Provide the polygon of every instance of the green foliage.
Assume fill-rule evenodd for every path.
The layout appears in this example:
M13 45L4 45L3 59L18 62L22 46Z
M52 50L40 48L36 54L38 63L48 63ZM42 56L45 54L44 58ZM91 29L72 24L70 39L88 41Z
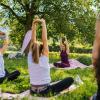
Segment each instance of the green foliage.
M86 100L95 93L97 88L96 86L96 82L94 81L94 77L93 70L91 68L81 69L77 68L79 69L71 70L63 70L57 69L59 70L53 69L51 69L51 77L53 82L63 79L70 76L71 77L75 78L77 75L78 74L81 78L84 83L83 85L82 85L78 88L72 92L69 92L64 94L60 96L55 97L51 97L51 100L67 100L65 99L70 100ZM21 73L20 77L17 79L13 81L9 82L6 81L2 84L0 86L1 87L3 92L21 93L19 92L24 91L28 89L29 89L30 86L29 81L29 76L27 67L27 63L26 58L23 58L19 60L9 60L5 58L5 63L6 61L5 65L7 69L11 72L14 70L18 69Z
M4 42L1 38L0 40L0 45L3 45L3 41Z
M14 22L10 24L11 28L11 30L12 30L10 34L10 38L12 42L12 44L18 48L20 48L22 44L24 37L25 29L21 24L16 21L17 22ZM16 27L15 28L15 26L16 26Z
M75 53L91 53L92 52L92 48L88 47L90 48L82 47L70 47L70 52Z
M77 47L73 46L76 44L71 44L70 48L70 52L73 53L91 53L92 51L92 47L88 47L87 43L84 47L84 44L83 47L79 47L75 46ZM54 44L56 45L49 45L49 48L50 52L56 52L60 51L60 48L58 44Z
M8 0L4 0L0 3L2 10L1 8L0 14L2 19L0 19L2 23L2 26L6 26L6 25L10 27L12 32L9 33L13 34L11 37L12 41L17 44L21 44L26 31L30 29L31 27L32 21L34 17L34 15L38 14L41 18L43 17L46 19L48 31L48 38L53 38L53 42L54 42L58 41L62 34L63 34L67 37L70 42L74 42L77 39L78 42L84 43L88 43L92 44L94 36L94 32L95 20L95 13L93 9L92 10L92 6L94 6L95 2L93 2L90 0L85 1L83 0L44 0L29 1L27 0L13 0L6 1ZM39 37L40 39L40 34Z
M86 65L91 65L92 63L91 57L83 56L81 56L77 58L77 60Z
M82 69L78 68L73 70L69 70L53 69L52 67L51 72L52 83L53 82L54 82L65 78L70 76L71 77L75 78L78 74L82 80L84 83L84 84L80 86L80 87L75 90L71 92L66 93L60 96L55 97L51 97L50 100L86 100L96 92L97 86L96 88L96 83L94 79L94 73L92 68L88 68ZM5 80L3 84L0 85L0 88L2 88L2 91L5 92L19 93L28 89L29 89L30 86L29 81L29 76L27 64L27 58L15 59L10 60L5 57L5 67L11 72L17 69L17 71L18 69L21 73L20 77L17 77L19 78L13 81L7 82L7 80ZM71 53L70 56L70 58L81 58L79 59L83 58L85 58L81 60L87 59L92 56L89 54L83 54ZM50 56L50 62L53 63L55 61L61 60L59 58L59 53L57 52L50 52L49 58ZM28 98L24 98L26 99L22 99L24 100L28 100Z

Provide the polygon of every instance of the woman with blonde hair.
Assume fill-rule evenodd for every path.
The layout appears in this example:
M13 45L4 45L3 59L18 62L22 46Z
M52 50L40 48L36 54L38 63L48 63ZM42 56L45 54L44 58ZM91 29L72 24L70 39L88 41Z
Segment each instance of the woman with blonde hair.
M47 95L48 93L52 93L54 94L58 93L63 90L68 88L73 82L73 79L71 78L72 77L66 78L63 80L52 85L50 85L51 80L50 73L49 58L49 51L47 39L47 34L46 23L44 19L40 19L38 18L34 20L32 26L32 36L31 40L30 49L28 55L28 65L30 77L30 81L31 87L30 91L32 94L36 94ZM42 25L42 43L44 44L39 45L39 44L36 39L36 27L38 23L41 23Z
M58 62L54 63L54 67L55 66L59 68L71 67L70 66L70 64L68 59L69 49L68 42L66 38L64 37L63 36L60 42L60 52L61 62Z

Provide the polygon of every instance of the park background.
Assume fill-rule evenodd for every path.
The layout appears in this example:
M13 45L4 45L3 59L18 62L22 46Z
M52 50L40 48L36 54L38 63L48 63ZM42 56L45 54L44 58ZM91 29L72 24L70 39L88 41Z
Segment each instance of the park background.
M20 92L28 89L29 87L29 77L27 77L28 73L27 66L27 57L25 56L20 59L8 60L7 56L9 52L15 52L19 51L22 45L23 40L26 33L31 27L34 16L37 15L41 18L45 18L47 25L49 43L50 55L50 63L60 60L59 55L59 40L61 36L66 36L69 43L70 51L69 58L77 59L79 61L84 64L88 66L92 64L91 57L92 47L94 39L95 31L96 14L99 12L100 6L99 0L0 0L0 30L5 32L10 35L9 36L11 41L7 51L4 56L5 58L5 67L11 71L16 69L16 67L19 71L20 69L21 75L19 78L12 82L9 82L5 81L4 84L0 85L0 86L4 92L20 93ZM55 99L60 100L86 100L96 92L96 83L94 75L94 71L93 68L88 68L82 69L76 68L78 69L70 70L59 70L51 69L51 73L52 81L56 81L64 78L67 76L71 76L74 78L78 75L79 75L84 83L83 85L82 85L77 89L72 92L70 92L59 97L53 98L55 100ZM40 41L41 35L41 26L38 26L38 29L37 36Z

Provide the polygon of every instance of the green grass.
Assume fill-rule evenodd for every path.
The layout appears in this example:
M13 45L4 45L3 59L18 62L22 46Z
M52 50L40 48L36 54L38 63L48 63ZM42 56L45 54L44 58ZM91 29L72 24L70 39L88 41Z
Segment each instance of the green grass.
M65 70L51 69L51 77L53 82L56 81L57 81L70 76L71 77L75 78L78 74L80 76L84 83L83 85L82 85L78 88L72 92L67 93L62 95L62 96L57 97L53 97L52 100L88 100L89 97L93 95L96 91L97 87L96 86L96 82L94 76L94 72L92 68L81 69L77 68L78 69L70 70ZM26 90L30 88L29 79L28 69L27 64L27 58L23 58L15 60L8 60L6 57L5 59L5 66L11 73L14 70L18 69L21 73L20 77L17 77L19 78L13 81L9 82L8 82L5 80L3 84L0 85L0 88L2 88L2 91L5 92L19 93ZM53 58L49 60L51 61L49 62L54 62L58 60L59 60L59 55L57 55L53 53L52 56L50 53L50 58ZM79 57L81 56L78 54L70 54L70 58L75 58L77 59ZM91 57L91 56L92 55L88 54L84 56Z

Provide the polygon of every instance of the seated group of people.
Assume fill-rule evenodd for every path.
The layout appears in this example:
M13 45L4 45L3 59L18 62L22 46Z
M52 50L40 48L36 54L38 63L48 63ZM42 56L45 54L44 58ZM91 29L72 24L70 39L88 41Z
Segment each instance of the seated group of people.
M28 68L30 76L30 81L31 87L30 91L33 95L33 93L42 95L46 95L50 93L55 94L56 94L62 91L63 90L68 88L74 81L72 77L69 77L62 80L51 85L50 83L51 83L50 71L49 60L49 50L48 46L46 23L44 19L41 19L37 18L33 21L32 26L32 34L31 38L29 51L28 56ZM1 74L0 78L1 84L6 79L9 81L11 81L17 78L20 74L21 73L17 70L11 73L8 73L4 67L4 63L3 54L7 47L9 43L9 40L6 39L4 43L2 48L0 50L0 76ZM36 30L37 26L40 22L42 26L42 42L40 45L37 41L36 36Z
M67 77L64 79L51 85L50 83L51 81L50 73L49 58L49 52L47 36L47 32L46 23L44 19L36 18L33 20L32 27L32 33L31 38L29 51L28 56L28 67L30 78L30 82L31 86L30 91L32 94L36 94L47 95L48 93L57 94L63 90L66 89L73 84L74 80L72 77ZM100 29L98 29L98 25L100 28L100 20L98 20L97 23L97 31L94 45L93 54L93 63L95 67L96 71L96 75L98 84L98 90L96 98L99 98L94 100L100 100L100 75L99 71L100 63L100 53L100 44L99 46L100 40ZM8 73L4 67L3 53L7 47L7 46L9 42L10 41L6 40L3 47L0 50L0 83L2 83L5 78L7 78L9 82L9 80L13 80L17 78L20 74L20 72L19 71L15 71L11 73ZM70 67L70 64L68 60L68 47L65 42L65 39L62 39L60 47L61 47L61 52L60 54L61 58L61 62L59 63L55 63L53 64L57 67ZM38 24L40 24L41 22L42 28L42 42L40 45L37 41L36 36L36 29Z

